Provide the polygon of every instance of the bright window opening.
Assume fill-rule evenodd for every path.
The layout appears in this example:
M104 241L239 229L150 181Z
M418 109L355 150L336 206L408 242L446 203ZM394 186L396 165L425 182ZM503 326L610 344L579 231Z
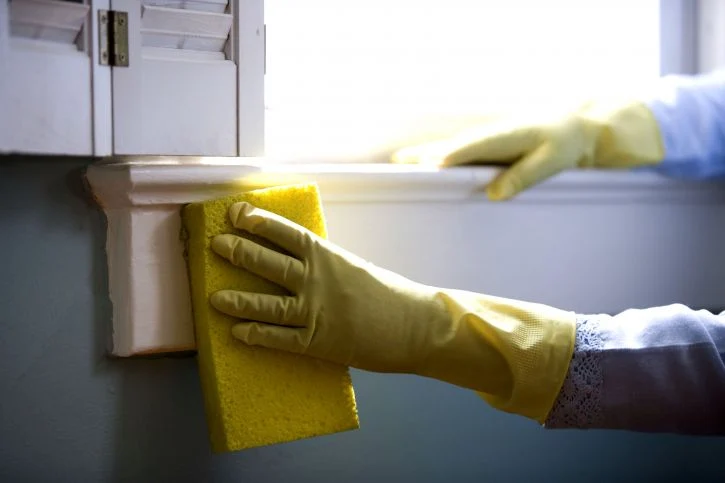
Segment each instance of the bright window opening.
M497 112L580 98L601 91L626 89L650 82L659 77L659 0L504 0L367 0L363 3L334 0L267 0L265 10L267 29L266 122L266 154L306 161L370 162L387 160L394 148L454 133Z

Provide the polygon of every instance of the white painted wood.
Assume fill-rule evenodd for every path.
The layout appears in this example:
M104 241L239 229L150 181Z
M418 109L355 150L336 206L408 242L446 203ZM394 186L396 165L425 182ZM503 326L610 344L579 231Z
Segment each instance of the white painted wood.
M220 13L225 13L228 3L227 0L144 0L143 5L158 6L173 8Z
M239 13L234 34L236 56L238 67L238 148L239 156L264 156L265 144L265 89L264 91L266 30L264 18L264 0L237 0Z
M56 42L67 44L75 44L87 18L88 6L67 1L47 0L13 0L10 4L11 36Z
M272 158L190 158L180 161L176 158L140 158L130 162L101 164L91 167L89 171L102 188L103 200L111 206L143 206L165 204L181 204L225 195L238 189L254 189L277 185L315 181L320 187L325 202L413 202L430 201L453 202L484 199L484 188L496 173L494 168L459 168L445 169L414 165L374 164L288 164L284 160ZM678 181L651 173L576 170L554 177L525 192L506 204L521 204L563 202L616 202L629 201L658 203L687 202L713 203L725 198L722 184Z
M725 191L721 185L678 182L646 174L580 171L563 174L531 190L512 203L489 203L482 189L496 173L492 168L464 168L441 171L411 166L371 165L282 166L269 159L218 160L190 163L169 160L154 163L141 159L131 163L92 165L86 176L108 219L109 286L113 303L114 353L120 356L191 349L194 345L186 272L179 236L179 208L184 204L269 185L314 181L320 186L332 240L375 262L426 283L468 289L548 303L575 310L608 311L639 305L679 302L703 306L721 305L725 284L725 226L720 222L725 212Z
M13 152L88 155L92 154L91 85L91 72L89 58L86 53L77 51L60 52L51 44L47 46L14 38L10 46L6 84L5 88L8 96L4 116L8 116L9 150Z
M195 62L212 61L222 61L226 60L227 56L223 51L186 50L182 49L145 46L143 48L143 56L146 61L191 61Z
M151 47L199 51L223 52L230 35L233 19L231 14L217 13L151 6L142 6L142 43L144 47Z
M155 55L145 56L143 51L142 10L141 0L112 0L112 9L129 12L129 68L113 68L113 103L114 155L178 155L233 156L237 155L237 67L232 59L216 61L185 58L158 58L158 48Z
M423 283L543 303L580 313L616 313L631 308L642 308L679 303L695 308L722 310L725 290L725 255L721 249L725 240L725 203L702 204L685 200L662 203L616 200L572 203L518 203L499 205L483 201L400 203L326 203L325 208L330 240L378 265Z
M159 206L140 209L119 208L106 210L108 225L107 249L109 274L113 274L109 280L109 294L113 307L113 354L122 357L134 355L191 350L195 348L186 266L177 262L183 257L183 245L179 236L181 227L178 206ZM177 306L168 305L174 299Z
M91 60L92 78L92 105L93 127L93 152L95 156L102 157L112 156L113 152L112 98L111 67L100 64L99 43L99 10L110 10L110 0L93 0L91 16L91 34L88 39L89 55Z
M5 151L14 152L71 155L93 155L92 137L91 68L85 35L88 24L88 6L58 1L14 0L8 12L13 35L4 38L0 43L4 44L3 87L4 105L0 115L3 119L5 138Z

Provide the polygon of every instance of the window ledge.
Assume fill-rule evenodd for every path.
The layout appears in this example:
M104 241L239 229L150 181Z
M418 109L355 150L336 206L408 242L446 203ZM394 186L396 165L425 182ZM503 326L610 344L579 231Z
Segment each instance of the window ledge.
M89 166L86 176L95 198L106 214L108 222L107 249L110 297L113 305L113 341L112 354L123 357L146 354L194 350L195 346L186 268L183 258L183 245L179 236L181 225L179 209L183 204L224 196L240 191L276 185L315 181L319 185L323 203L487 202L484 188L498 171L492 167L465 167L440 170L436 168L382 164L289 164L251 158L220 159L216 158L169 160L135 158L131 161L115 160ZM563 204L582 203L692 203L725 204L725 190L719 184L675 181L650 173L574 171L562 174L524 193L509 203Z
M314 181L319 185L324 200L333 202L400 201L458 201L470 199L485 199L485 187L498 171L496 167L460 167L443 169L413 165L369 164L294 164L256 158L192 158L179 160L137 159L130 161L104 162L90 167L88 176L102 203L115 207L187 203L224 195L237 191L290 183ZM725 184L721 183L674 180L654 173L642 172L581 170L565 172L523 193L510 202L613 201L682 201L719 202L725 200Z

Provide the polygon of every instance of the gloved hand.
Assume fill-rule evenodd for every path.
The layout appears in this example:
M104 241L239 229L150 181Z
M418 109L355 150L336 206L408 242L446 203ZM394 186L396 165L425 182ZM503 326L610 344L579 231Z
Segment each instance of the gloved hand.
M235 265L259 275L287 289L291 295L282 296L223 290L212 294L211 303L216 309L241 319L231 330L235 337L248 344L298 353L370 371L410 373L434 378L478 391L495 407L544 422L565 377L572 352L575 322L573 314L545 306L466 292L425 286L373 265L286 219L246 203L236 203L230 209L230 217L235 227L267 239L287 253L266 248L250 240L231 234L219 235L212 240L212 249Z
M587 103L564 115L545 115L534 118L499 121L476 127L451 138L401 149L392 156L393 163L437 164L445 167L483 162L512 165L496 177L486 189L491 200L506 200L526 189L566 169L575 168L629 168L657 164L664 159L664 150L657 122L649 109L643 103L624 101L606 101L600 100Z

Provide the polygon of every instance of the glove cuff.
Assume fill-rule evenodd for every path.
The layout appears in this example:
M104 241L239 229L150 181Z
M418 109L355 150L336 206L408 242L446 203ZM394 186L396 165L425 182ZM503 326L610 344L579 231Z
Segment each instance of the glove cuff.
M576 314L543 305L461 291L441 290L434 297L446 307L448 323L440 324L427 343L430 350L424 363L417 373L475 390L491 405L500 410L525 416L543 423L548 415L565 380L572 356L575 338Z
M617 168L628 168L649 166L659 164L664 158L665 153L664 144L657 120L652 112L644 103L635 101L614 101L610 102L596 101L587 105L579 114L582 118L596 133L595 151L592 158L592 167Z
M565 380L573 353L576 329L576 314L542 305L503 299L499 299L496 303L498 313L491 314L493 319L514 317L513 323L508 327L502 327L497 332L499 346L508 363L512 377L511 393L492 394L484 392L478 393L494 408L507 412L522 415L543 424L551 410Z

